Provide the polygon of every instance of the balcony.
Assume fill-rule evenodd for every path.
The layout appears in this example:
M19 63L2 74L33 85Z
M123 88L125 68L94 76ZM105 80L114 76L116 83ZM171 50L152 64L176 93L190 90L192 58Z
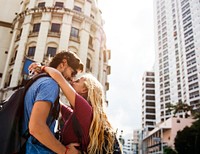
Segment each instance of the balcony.
M49 31L48 33L48 37L55 37L60 38L60 34L62 33L58 32L55 32Z

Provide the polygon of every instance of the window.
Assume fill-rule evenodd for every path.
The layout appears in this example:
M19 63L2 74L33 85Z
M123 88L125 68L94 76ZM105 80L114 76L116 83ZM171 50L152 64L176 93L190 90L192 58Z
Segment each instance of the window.
M89 41L89 46L93 46L93 38L90 34Z
M189 83L190 82L197 80L198 78L197 74L195 74L191 76L188 78Z
M189 97L191 99L197 97L199 97L199 91L196 91L191 93L190 92Z
M71 30L70 36L73 37L74 37L78 38L79 36L79 29L78 29L74 27L72 27Z
M198 82L194 83L189 85L189 90L191 90L199 88Z
M52 23L51 30L51 32L60 32L60 24L54 23Z
M56 53L57 48L53 47L48 47L47 52L47 56L54 57Z
M74 10L81 12L82 11L81 7L77 6L74 6Z
M192 49L194 49L194 43L192 41L192 43L187 46L186 45L185 51L187 52Z
M39 32L40 28L40 23L37 23L33 25L33 32Z
M55 7L63 7L64 6L63 2L56 2L55 5Z
M35 46L33 47L29 47L28 52L28 56L27 54L28 58L30 56L34 56L36 47Z
M86 70L89 71L90 71L91 60L88 58L87 59L86 66Z
M38 2L38 7L45 7L45 2L40 2L39 4Z
M194 50L192 51L187 54L186 55L186 59L188 59L194 56L195 56L195 51Z

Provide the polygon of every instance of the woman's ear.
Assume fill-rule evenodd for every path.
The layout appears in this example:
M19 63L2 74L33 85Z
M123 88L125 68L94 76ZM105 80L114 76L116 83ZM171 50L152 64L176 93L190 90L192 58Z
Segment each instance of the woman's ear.
M83 88L79 94L87 100L88 95L88 91L87 88Z
M81 93L85 94L86 92L87 94L88 90L85 86L83 89L82 87Z

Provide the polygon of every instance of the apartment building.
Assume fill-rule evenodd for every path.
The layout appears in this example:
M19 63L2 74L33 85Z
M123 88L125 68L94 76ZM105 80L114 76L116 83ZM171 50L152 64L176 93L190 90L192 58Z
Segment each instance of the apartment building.
M91 72L102 84L105 88L105 91L109 89L109 85L107 77L110 73L110 67L108 62L111 57L111 53L106 46L106 36L103 27L104 22L101 16L101 11L98 7L97 0L25 0L21 1L1 0L0 21L0 39L5 41L0 41L0 60L2 64L0 67L0 88L3 89L10 87L19 85L23 80L27 79L27 65L32 61L42 62L48 64L51 58L58 52L64 50L71 50L77 54L81 59L85 66L85 72ZM3 93L1 97L5 98L7 96L6 91L1 90Z
M150 131L154 129L156 121L156 112L155 95L155 76L154 72L145 72L142 79L142 128L144 136Z
M158 107L159 112L158 116L158 121L164 121L171 117L171 112L166 108L170 104L175 104L178 102L186 103L194 107L199 107L200 105L200 41L200 0L154 0L155 34L156 58L155 72L156 94L156 103ZM179 113L180 118L181 117L185 116L181 113Z

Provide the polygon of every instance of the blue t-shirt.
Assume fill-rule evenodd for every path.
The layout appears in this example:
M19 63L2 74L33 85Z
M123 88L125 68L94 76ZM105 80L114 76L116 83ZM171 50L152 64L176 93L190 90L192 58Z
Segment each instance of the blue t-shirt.
M42 77L35 81L28 90L25 96L24 109L24 114L23 127L22 131L23 133L27 130L30 117L33 106L36 101L45 101L49 102L53 104L57 98L59 94L59 87L58 85L52 78L48 77ZM54 153L36 140L34 137L30 136L26 144L26 153L29 154L50 154ZM51 124L50 129L53 134L54 133L55 121Z

